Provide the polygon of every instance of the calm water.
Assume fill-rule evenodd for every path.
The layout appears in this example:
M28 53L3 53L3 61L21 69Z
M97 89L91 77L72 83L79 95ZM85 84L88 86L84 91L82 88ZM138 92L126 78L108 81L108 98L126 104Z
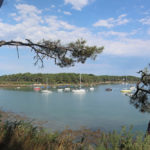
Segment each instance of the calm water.
M125 96L120 93L120 89L122 89L124 85L102 85L95 88L95 91L92 92L88 92L84 95L76 95L70 92L57 93L55 90L52 94L46 95L48 94L43 94L39 92L29 91L0 89L0 107L7 111L11 111L16 113L23 114L29 117L44 121L48 121L47 126L54 130L61 130L67 127L74 129L78 129L83 126L88 128L95 129L100 128L104 130L120 129L122 125L128 126L133 125L135 130L145 131L148 123L150 119L150 114L145 113L143 114L141 113L131 105L129 101L129 97ZM106 92L105 89L109 87L114 90L111 92Z

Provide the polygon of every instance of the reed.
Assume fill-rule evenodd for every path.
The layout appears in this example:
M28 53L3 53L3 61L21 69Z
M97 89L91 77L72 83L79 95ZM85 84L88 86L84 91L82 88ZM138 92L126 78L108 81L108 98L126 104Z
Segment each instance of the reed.
M0 150L149 150L150 148L150 136L139 133L133 134L132 129L128 130L124 127L120 133L119 133L115 131L108 133L101 132L100 130L94 131L89 130L84 128L80 130L76 131L71 130L67 129L60 133L56 132L50 133L44 131L44 129L35 127L29 123L21 121L16 121L14 122L8 121L4 123L0 121Z

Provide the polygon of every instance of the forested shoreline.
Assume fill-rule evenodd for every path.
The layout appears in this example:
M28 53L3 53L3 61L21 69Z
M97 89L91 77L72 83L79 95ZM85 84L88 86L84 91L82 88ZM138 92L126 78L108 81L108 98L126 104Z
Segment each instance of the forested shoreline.
M1 84L8 83L27 83L31 84L29 83L38 83L45 84L47 80L48 82L48 84L65 84L63 83L72 84L78 84L80 79L79 76L79 74L73 73L65 73L49 74L45 74L39 73L35 74L27 73L17 73L19 74L6 75L0 76L0 82ZM139 80L139 78L134 76L113 76L103 75L99 76L92 74L82 74L82 83L92 84L110 82L135 82Z

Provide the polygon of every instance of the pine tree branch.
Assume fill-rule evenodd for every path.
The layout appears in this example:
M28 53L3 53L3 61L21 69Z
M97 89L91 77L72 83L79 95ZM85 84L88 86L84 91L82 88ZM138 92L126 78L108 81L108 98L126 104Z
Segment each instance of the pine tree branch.
M28 39L26 39L26 42L18 41L12 41L14 40L8 41L0 41L0 47L5 46L13 46L17 48L18 58L19 56L18 48L21 47L29 47L35 54L34 58L35 60L35 65L37 65L40 61L42 67L43 65L43 60L46 59L53 59L56 65L60 66L61 67L74 66L76 62L77 63L84 63L87 59L88 58L95 59L97 55L103 51L104 47L88 46L85 45L86 41L82 40L83 39L75 41L77 42L70 43L66 45L63 45L59 42L61 41L52 41L44 40L40 42L35 43Z

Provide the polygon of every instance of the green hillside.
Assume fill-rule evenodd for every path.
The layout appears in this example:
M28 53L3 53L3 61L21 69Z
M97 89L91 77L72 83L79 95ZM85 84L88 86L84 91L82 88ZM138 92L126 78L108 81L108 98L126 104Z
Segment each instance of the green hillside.
M61 84L65 83L72 84L78 84L79 82L79 74L73 73L67 73L49 74L45 74L39 73L35 74L27 73L18 73L20 74L16 74L0 76L0 83L4 83L8 82L15 83L46 83L47 78L48 79L48 83L51 84ZM113 82L115 81L122 82L127 80L127 82L131 82L138 81L139 78L138 77L130 76L108 76L106 75L98 76L91 74L82 74L82 83L95 83L111 81Z

